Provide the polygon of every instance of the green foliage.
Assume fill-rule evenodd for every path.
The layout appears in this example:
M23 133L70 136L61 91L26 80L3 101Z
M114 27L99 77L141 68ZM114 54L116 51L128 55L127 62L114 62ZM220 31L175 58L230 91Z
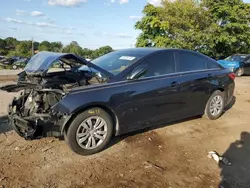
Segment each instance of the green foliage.
M89 58L93 59L101 56L113 51L113 49L109 46L103 46L105 47L101 47L98 49L93 51L93 53L91 57Z
M211 32L214 33L212 37L213 37L213 42L215 43L214 48L214 55L218 57L224 56L225 53L227 57L229 55L236 53L249 53L250 51L250 4L245 3L241 0L225 0L221 1L203 0L201 5L208 8L208 14L210 19L213 20L213 27L211 27Z
M83 57L92 59L96 58L105 54L113 51L113 49L109 46L100 47L100 48L95 50L91 50L86 48L83 49L74 41L68 45L63 48L63 52L66 53L73 53Z
M34 50L43 51L49 51L58 52L71 53L76 54L85 58L88 58L93 59L113 51L113 49L109 46L100 47L99 49L93 50L86 48L83 49L76 41L72 41L70 44L63 47L63 44L60 42L56 42L42 41L41 43L34 41L33 44ZM11 56L30 57L32 54L32 41L19 41L14 38L10 37L9 37L5 39L0 39L0 55L5 55L11 57Z
M18 44L18 43L17 39L16 39L12 37L9 37L5 39L7 47L8 46L14 46Z
M32 54L32 41L24 41L20 42L16 45L14 50L10 50L8 54L8 56L15 56L26 57L30 57Z
M5 49L7 45L5 40L1 39L0 40L0 55L7 55L7 53L8 53L6 49Z
M56 52L61 52L63 47L63 44L60 42L51 42L50 47L51 45L51 51Z
M172 2L166 0L162 2L162 7L155 7L149 4L145 6L143 11L144 17L135 24L135 28L142 31L137 40L136 46L141 47L157 47L180 48L195 50L216 58L224 57L236 53L250 53L250 29L249 25L250 11L249 4L243 3L243 0L205 0L201 1L191 0L179 0Z
M82 49L76 41L72 41L71 43L63 48L63 52L66 53L71 53L81 56L82 54L83 49L82 51Z
M38 49L40 51L51 51L51 46L50 42L46 41L44 41L40 43Z
M158 39L165 39L167 35L166 31L169 29L169 25L168 21L164 20L163 17L163 8L161 7L156 7L150 4L147 4L144 9L143 12L145 16L139 21L136 23L135 28L141 30L142 30L142 32L139 36L137 41L136 46L140 47L157 46L155 47L161 46L162 41ZM164 40L163 43L165 42Z

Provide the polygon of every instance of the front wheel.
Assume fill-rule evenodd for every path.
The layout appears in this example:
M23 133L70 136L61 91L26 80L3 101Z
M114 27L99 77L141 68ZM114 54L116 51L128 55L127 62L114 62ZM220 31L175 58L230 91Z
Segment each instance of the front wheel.
M103 150L108 144L112 137L113 131L113 124L112 120L110 116L107 112L100 108L91 108L77 115L70 125L65 135L68 144L71 149L76 153L82 155L89 155L94 154Z
M239 68L236 73L236 76L239 77L243 76L244 74L244 68Z
M224 97L224 93L220 91L215 91L210 97L208 101L207 102L205 110L205 115L208 119L213 120L215 120L219 118L222 114L224 110L225 102Z

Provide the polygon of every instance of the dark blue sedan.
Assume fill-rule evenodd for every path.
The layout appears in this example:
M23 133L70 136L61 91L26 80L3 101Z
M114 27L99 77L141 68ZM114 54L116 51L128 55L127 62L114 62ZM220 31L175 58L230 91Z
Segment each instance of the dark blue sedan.
M9 121L18 134L27 139L33 139L48 136L58 137L63 136L71 149L75 152L82 155L89 155L103 150L114 136L156 125L185 118L204 114L208 119L215 120L221 116L225 108L232 100L235 86L234 81L235 75L212 59L199 53L186 50L150 48L136 48L112 52L90 62L73 54L66 54L47 52L41 52L31 58L23 72L19 74L19 83L2 87L1 89L10 92L23 90L20 96L12 101L9 107ZM57 68L53 68L53 64L57 64Z

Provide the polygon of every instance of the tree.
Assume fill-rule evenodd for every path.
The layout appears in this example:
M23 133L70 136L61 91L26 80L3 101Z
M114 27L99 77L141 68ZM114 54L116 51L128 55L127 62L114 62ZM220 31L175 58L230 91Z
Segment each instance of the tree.
M61 52L61 51L63 47L63 46L61 42L51 42L51 51L56 52Z
M32 54L32 41L23 41L18 44L16 46L15 50L9 52L9 56L13 56L26 57L30 57Z
M68 45L64 47L62 43L60 42L54 42L44 41L40 43L35 41L33 43L34 50L45 51L61 52L70 53L76 54L85 58L89 58L91 59L96 58L112 51L114 50L109 46L105 46L98 48L100 49L93 50L86 48L82 49L82 47L76 42L78 41L73 41ZM13 37L9 37L5 39L0 39L0 55L15 56L30 57L32 54L32 41L19 41Z
M7 55L8 52L6 48L6 41L2 39L0 39L0 55Z
M113 49L109 46L106 46L102 47L98 48L100 49L95 50L96 53L92 55L92 58L96 58L106 54L113 51Z
M211 25L210 29L213 34L212 38L212 42L214 45L212 50L214 56L219 57L223 57L228 56L235 53L249 53L250 49L250 4L245 3L241 0L222 0L218 1L210 0L203 0L201 5L207 9L210 18L213 22L213 25Z
M93 57L92 58L93 52L93 51L87 48L84 48L82 51L82 55L84 58L88 58L92 59Z
M38 48L39 51L51 51L51 43L47 41L42 41L44 42L41 42Z
M137 42L137 46L149 46L162 47L183 48L197 50L204 47L200 45L200 41L204 40L206 34L204 31L208 29L209 24L208 18L204 10L200 7L198 3L192 0L178 0L175 2L164 1L162 7L155 7L149 4L145 6L143 12L145 16L141 20L136 23L135 28L143 31L139 36Z
M65 53L71 53L81 56L82 54L83 49L82 51L82 49L76 41L72 41L69 45L65 46L62 51Z
M168 22L163 20L163 8L161 7L156 7L150 4L148 4L144 7L143 12L144 16L141 20L136 23L135 28L136 29L141 30L142 32L137 39L136 47L140 47L159 46L164 46L166 42L167 34L168 26L169 28Z
M213 57L218 58L227 56L233 53L241 53L249 51L250 38L249 31L249 17L250 12L249 5L240 0L219 0L221 1L207 0L200 1L192 0L177 0L173 2L166 0L162 2L162 7L155 7L149 4L144 7L143 11L144 17L135 24L135 28L142 31L137 40L136 46L141 47L151 46L156 47L185 48L185 49L196 50Z
M16 39L12 37L9 37L5 39L6 43L6 47L14 46L18 44L18 43L17 39Z

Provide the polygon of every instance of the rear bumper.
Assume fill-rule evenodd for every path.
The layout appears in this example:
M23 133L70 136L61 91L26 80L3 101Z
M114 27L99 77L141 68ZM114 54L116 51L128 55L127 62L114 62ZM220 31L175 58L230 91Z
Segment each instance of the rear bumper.
M234 96L235 84L233 81L228 87L226 91L226 97L225 95L226 99L225 102L225 106L227 106L232 103L232 101L236 98Z

